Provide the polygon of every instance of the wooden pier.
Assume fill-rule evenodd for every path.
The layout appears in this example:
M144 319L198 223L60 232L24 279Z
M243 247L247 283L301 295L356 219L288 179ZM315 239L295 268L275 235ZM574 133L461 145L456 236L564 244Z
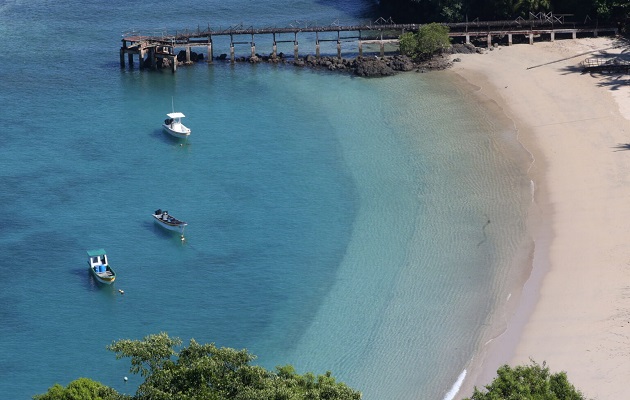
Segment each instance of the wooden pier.
M138 57L140 69L147 67L155 69L160 61L167 60L172 72L177 71L178 57L174 49L182 49L179 62L191 63L191 48L202 47L207 50L207 63L213 63L217 38L223 38L228 48L229 59L233 64L236 59L235 45L245 45L249 47L248 57L257 57L256 38L265 37L267 42L271 43L269 57L273 59L279 56L278 43L293 43L293 58L299 59L299 45L298 36L311 41L310 46L314 46L315 56L320 58L320 46L322 42L336 42L337 57L342 58L342 42L356 42L358 55L363 55L364 45L378 45L380 55L384 56L386 44L398 45L399 36L407 32L417 32L422 24L395 24L390 20L380 19L372 23L356 25L344 25L334 24L323 26L306 24L286 27L261 28L234 26L224 29L213 29L209 26L202 30L177 32L173 34L162 33L153 35L134 32L123 34L122 43L120 50L120 66L124 69L126 57L131 68L134 64L134 55ZM483 40L489 48L495 43L513 44L514 38L523 39L533 45L535 39L553 41L557 38L566 37L576 38L580 36L617 35L617 27L603 27L566 23L563 15L554 15L550 13L526 20L521 18L511 21L470 22L445 24L450 30L449 35L453 40L468 43L472 40Z

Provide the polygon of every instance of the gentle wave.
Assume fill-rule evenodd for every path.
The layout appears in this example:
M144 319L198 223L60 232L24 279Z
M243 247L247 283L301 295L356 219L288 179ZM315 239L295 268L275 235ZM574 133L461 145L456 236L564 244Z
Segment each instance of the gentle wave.
M459 391L462 385L468 371L464 369L460 374L458 378L451 388L446 394L444 398L444 400L453 400Z

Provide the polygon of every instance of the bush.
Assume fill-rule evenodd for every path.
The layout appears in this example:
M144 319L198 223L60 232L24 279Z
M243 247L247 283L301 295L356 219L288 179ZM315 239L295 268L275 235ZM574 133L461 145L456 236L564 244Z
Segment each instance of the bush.
M448 36L449 30L447 26L436 23L422 25L417 33L405 33L399 37L400 53L406 55L414 59L428 59L450 47L450 37Z
M582 393L573 386L568 380L565 372L551 374L544 361L542 366L532 361L531 365L523 366L519 366L512 368L507 365L500 367L497 372L498 376L493 381L490 385L485 386L486 392L482 392L475 387L473 396L464 400L532 399L541 400L586 400Z

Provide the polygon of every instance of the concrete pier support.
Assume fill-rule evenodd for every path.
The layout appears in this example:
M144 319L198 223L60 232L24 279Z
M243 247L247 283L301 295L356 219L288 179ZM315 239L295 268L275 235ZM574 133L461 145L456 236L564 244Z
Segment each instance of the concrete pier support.
M360 39L358 42L358 53L361 58L363 55L362 45L362 41Z
M487 47L490 48L492 47L492 38L491 34L488 34L487 37Z
M385 43L382 41L380 41L380 56L383 57L384 57L384 54L385 50L384 52Z
M470 44L470 36L471 35L467 34L465 36L465 42L466 44Z
M320 57L320 45L318 41L317 40L315 48L316 58L319 59Z
M598 36L598 31L596 28L593 32L594 37L597 38Z
M177 59L175 56L171 58L172 69L172 73L175 73L177 69Z
M300 58L298 56L299 53L298 52L298 43L296 40L294 43L294 59L298 60L296 59Z
M132 53L129 53L127 54L128 58L128 63L131 69L132 67L133 69L134 64L133 55Z
M208 58L207 62L211 64L213 63L213 58L214 60L213 53L212 41L210 38L208 41L207 50Z
M275 58L277 57L277 44L274 40L272 47L272 57Z
M555 32L552 31L550 34L550 38L551 42L554 42L555 40Z
M578 33L574 30L572 33L572 39L576 39L576 33Z
M234 63L235 61L235 52L234 45L232 42L230 45L230 59L231 63Z
M185 53L185 60L187 64L190 64L191 62L191 48L188 46L186 46Z
M342 58L341 55L341 42L339 41L337 41L337 58L341 59Z
M508 46L511 46L513 44L512 35L510 32L508 35Z
M529 44L532 45L534 44L533 36L534 36L532 32L530 32L529 35Z
M144 68L145 61L145 57L148 57L150 69L154 70L158 67L157 66L156 48L149 48L147 51L143 50L140 51L140 69Z
M256 53L256 47L254 42L252 42L251 47L251 57L255 57Z

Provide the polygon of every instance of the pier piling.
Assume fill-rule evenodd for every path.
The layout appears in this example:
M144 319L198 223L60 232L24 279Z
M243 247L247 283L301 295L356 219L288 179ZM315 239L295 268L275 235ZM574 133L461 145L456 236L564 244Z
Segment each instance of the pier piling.
M153 69L162 67L165 63L158 64L158 59L167 59L171 65L172 72L176 71L178 62L175 48L183 48L185 52L185 64L191 63L191 48L197 46L207 46L207 61L210 65L214 59L215 46L212 37L221 36L229 36L229 55L231 63L236 63L235 44L249 44L251 57L256 56L255 35L272 35L272 57L276 58L278 54L277 42L293 42L293 57L299 59L299 50L298 33L315 33L315 54L318 59L321 55L321 41L329 42L336 41L336 56L342 59L342 42L351 40L358 42L358 56L364 56L364 44L379 44L379 56L385 56L385 43L398 43L400 35L406 32L418 32L420 24L371 23L366 25L354 25L342 26L338 25L276 28L263 28L259 29L238 27L221 30L214 30L209 27L204 31L177 33L175 35L147 36L134 32L123 36L119 56L121 68L134 68L134 55L137 54L141 69L149 66ZM449 37L464 40L466 44L471 44L471 37L478 40L485 38L488 49L493 46L492 40L503 40L506 34L508 45L512 45L514 35L523 35L530 44L534 44L534 39L549 36L551 41L555 41L556 33L571 34L573 39L577 39L577 33L589 33L598 38L600 32L614 35L618 33L617 27L590 26L585 24L580 27L565 25L555 27L546 20L528 21L526 26L522 20L455 23L444 24L450 28ZM276 40L276 34L291 34L295 35L293 40ZM251 41L235 41L234 36L250 35ZM331 34L337 33L336 38L319 36L326 33ZM341 36L345 32L356 33L349 36Z

